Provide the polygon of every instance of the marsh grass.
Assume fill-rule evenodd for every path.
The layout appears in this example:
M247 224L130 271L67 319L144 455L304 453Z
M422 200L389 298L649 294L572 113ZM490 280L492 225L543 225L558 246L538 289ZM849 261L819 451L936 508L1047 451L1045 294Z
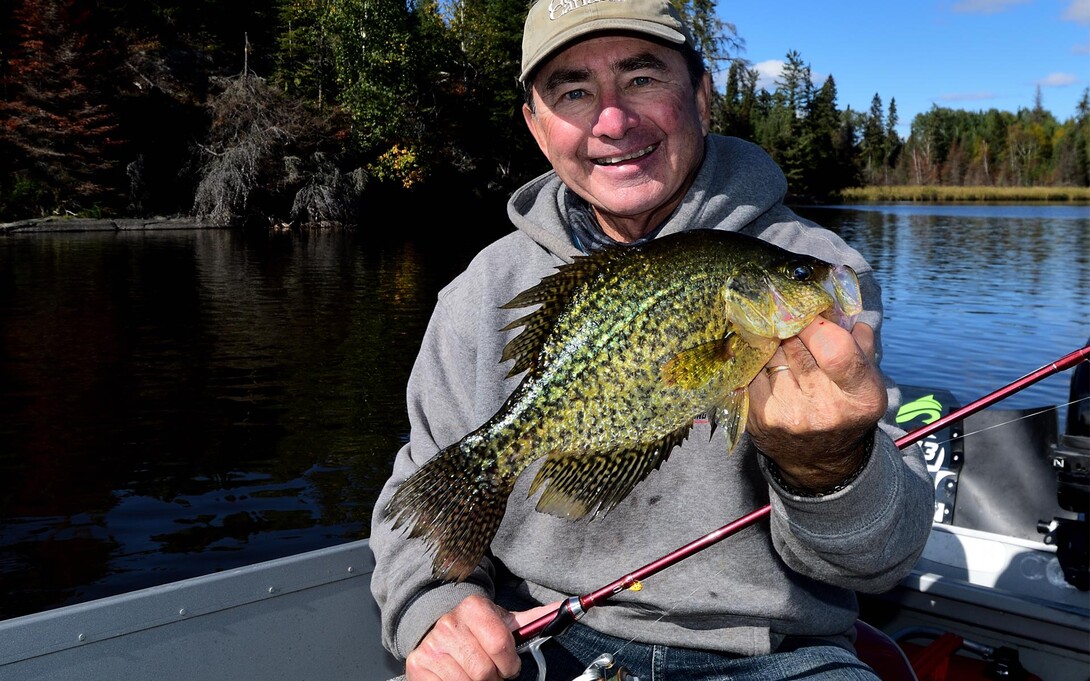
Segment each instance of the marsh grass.
M862 202L904 201L911 202L1060 202L1075 203L1090 202L1090 187L1002 187L980 186L912 186L872 186L860 188L847 188L841 194L841 198L845 203Z

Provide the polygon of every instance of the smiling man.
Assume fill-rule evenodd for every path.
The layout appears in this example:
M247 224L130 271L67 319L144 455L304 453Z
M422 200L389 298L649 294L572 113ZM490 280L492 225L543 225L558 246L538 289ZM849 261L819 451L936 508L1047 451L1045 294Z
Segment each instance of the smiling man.
M879 370L881 294L868 263L837 236L800 218L782 203L787 186L782 172L761 149L744 141L710 134L711 80L685 26L667 0L538 0L526 17L521 77L526 90L525 122L553 169L516 191L507 208L516 231L486 248L440 295L406 391L412 432L376 505L370 539L378 561L372 584L383 615L385 646L405 659L409 681L513 678L521 671L511 632L568 595L585 593L767 503L773 507L769 525L752 529L662 572L643 592L620 594L545 647L552 679L573 678L604 652L644 679L876 679L851 647L857 591L877 592L895 585L912 567L929 533L934 491L918 447L899 451L892 442L901 433L882 420L899 395ZM394 528L383 510L400 484L436 453L492 417L519 382L500 359L514 332L499 333L519 315L500 306L577 256L693 229L736 230L824 260L850 266L858 273L865 311L850 332L821 319L784 344L751 385L748 430L729 456L707 422L696 421L685 442L609 514L587 524L538 513L527 493L532 474L520 477L488 554L466 581L436 582L424 544ZM532 664L520 678L536 678Z
M694 81L679 50L638 37L611 35L587 39L561 52L540 68L523 111L528 127L563 184L587 202L605 235L619 242L630 242L641 238L665 220L681 202L703 158L709 119L710 79L704 75Z

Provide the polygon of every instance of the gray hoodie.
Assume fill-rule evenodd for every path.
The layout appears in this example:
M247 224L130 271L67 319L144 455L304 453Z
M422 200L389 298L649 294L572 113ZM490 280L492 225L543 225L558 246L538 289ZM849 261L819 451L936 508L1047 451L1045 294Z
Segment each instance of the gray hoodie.
M422 543L393 530L382 512L397 486L440 449L455 442L493 416L521 378L506 378L510 363L500 364L501 349L518 331L498 332L526 310L500 310L500 306L578 254L564 226L565 188L551 171L516 191L507 209L517 230L485 248L440 295L406 390L411 439L397 454L391 476L376 503L370 542L377 560L371 588L382 611L384 645L404 659L441 615L472 593L496 598L497 574L515 575L519 594L541 604L588 593L737 518L771 502L771 517L651 578L640 592L625 591L588 613L582 622L600 631L629 640L754 655L771 652L787 636L813 636L846 643L857 614L855 591L878 592L894 586L913 566L929 533L935 494L920 451L915 445L899 452L891 439L903 434L884 422L863 472L844 490L819 498L794 497L775 484L746 436L731 454L706 422L698 420L685 443L605 517L571 521L536 512L526 492L538 465L531 466L518 480L488 557L466 583L437 583L431 576L431 558ZM881 331L881 292L866 261L836 235L798 217L782 203L787 181L775 163L754 144L710 134L703 164L690 190L658 235L699 228L743 231L792 250L853 267L859 276L866 311L858 319ZM890 413L894 413L900 397L890 382Z

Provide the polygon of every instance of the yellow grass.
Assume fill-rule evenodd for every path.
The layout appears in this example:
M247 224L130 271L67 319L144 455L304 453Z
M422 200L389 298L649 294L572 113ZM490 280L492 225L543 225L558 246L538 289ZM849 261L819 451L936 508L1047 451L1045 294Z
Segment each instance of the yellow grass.
M1023 187L959 186L913 186L874 186L859 188L850 188L843 191L841 197L844 202L871 202L894 201L931 202L1090 202L1090 187Z

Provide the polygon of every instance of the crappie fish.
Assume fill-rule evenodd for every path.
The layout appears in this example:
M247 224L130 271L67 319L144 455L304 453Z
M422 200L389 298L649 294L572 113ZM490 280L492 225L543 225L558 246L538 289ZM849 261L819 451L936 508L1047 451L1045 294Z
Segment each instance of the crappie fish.
M515 361L508 375L526 374L495 416L459 441L439 452L399 486L385 510L397 528L411 524L410 537L422 537L433 552L433 573L440 580L465 580L480 562L498 528L517 477L534 461L545 458L530 487L531 496L542 490L536 510L571 519L610 511L667 458L673 448L686 438L696 417L704 414L724 431L728 453L746 426L749 384L785 338L793 336L823 313L849 328L861 308L859 285L852 269L790 252L753 237L726 231L696 230L658 238L641 245L603 250L565 265L502 307L508 309L541 306L503 329L525 328L505 346L501 361Z

